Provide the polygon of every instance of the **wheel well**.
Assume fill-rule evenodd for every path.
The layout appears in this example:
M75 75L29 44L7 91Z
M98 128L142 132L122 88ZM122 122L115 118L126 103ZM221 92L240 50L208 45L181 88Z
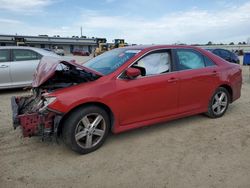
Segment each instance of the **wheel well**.
M228 85L224 85L226 84L219 86L222 87L226 89L230 95L230 102L232 102L233 97L233 93L232 88Z
M107 112L110 119L110 126L111 124L110 128L112 129L114 124L114 117L113 113L110 108L106 105L102 103L98 102L87 102L89 103L85 103L77 106L70 110L68 113L64 114L64 115L61 120L58 126L57 133L58 136L60 136L62 132L62 122L69 117L71 113L72 113L76 110L83 107L92 106L90 105L95 106L97 106L103 109Z

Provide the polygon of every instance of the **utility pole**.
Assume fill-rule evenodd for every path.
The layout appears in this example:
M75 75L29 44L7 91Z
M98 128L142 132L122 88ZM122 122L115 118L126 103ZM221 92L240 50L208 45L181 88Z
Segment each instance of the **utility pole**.
M81 39L82 37L82 25L80 29L81 31Z

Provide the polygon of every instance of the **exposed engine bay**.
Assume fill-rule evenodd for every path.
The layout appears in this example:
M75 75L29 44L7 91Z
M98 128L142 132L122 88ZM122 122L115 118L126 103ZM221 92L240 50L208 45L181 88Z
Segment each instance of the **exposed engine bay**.
M28 96L16 96L12 97L11 101L13 114L13 120L14 128L21 126L23 133L23 137L29 137L39 135L46 137L53 135L57 132L57 127L62 116L56 112L51 111L46 107L56 98L50 97L51 98L46 97L47 94L59 89L68 87L96 80L101 76L94 73L76 66L72 63L63 61L50 63L51 67L46 64L46 67L41 60L37 70L33 82L33 86L31 90L31 94ZM43 75L45 70L47 70L47 74Z
M53 76L48 80L40 86L40 89L47 89L48 91L52 91L56 89L68 87L74 85L80 84L80 83L92 81L93 81L100 77L94 74L83 70L81 70L73 65L67 64L65 65L64 63L66 62L61 62L58 66Z

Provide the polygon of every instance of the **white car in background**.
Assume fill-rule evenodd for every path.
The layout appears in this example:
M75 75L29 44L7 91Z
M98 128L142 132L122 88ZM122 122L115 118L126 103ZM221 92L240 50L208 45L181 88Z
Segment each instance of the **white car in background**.
M52 52L47 51L39 48L28 47L12 46L6 46L4 47L0 47L0 89L12 88L16 88L30 86L32 82L33 78L33 75L39 63L41 58L45 56L48 56L57 58L62 59L62 57Z
M64 56L65 54L63 47L57 47L53 50L57 55Z

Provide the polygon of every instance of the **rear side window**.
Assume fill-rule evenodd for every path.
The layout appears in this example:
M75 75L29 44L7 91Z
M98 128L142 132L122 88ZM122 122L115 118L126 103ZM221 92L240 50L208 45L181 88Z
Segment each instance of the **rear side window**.
M0 50L0 63L3 62L9 62L10 60L10 54L8 49L4 49Z
M207 57L205 56L204 55L204 59L206 67L213 66L215 66L215 63Z
M20 61L35 60L41 59L41 55L31 50L27 50L17 49L18 50L13 50L13 61Z
M192 50L186 49L180 49L182 50L177 50L177 54L178 62L179 62L177 68L179 70L197 69L205 67L205 65L203 55L200 54Z

